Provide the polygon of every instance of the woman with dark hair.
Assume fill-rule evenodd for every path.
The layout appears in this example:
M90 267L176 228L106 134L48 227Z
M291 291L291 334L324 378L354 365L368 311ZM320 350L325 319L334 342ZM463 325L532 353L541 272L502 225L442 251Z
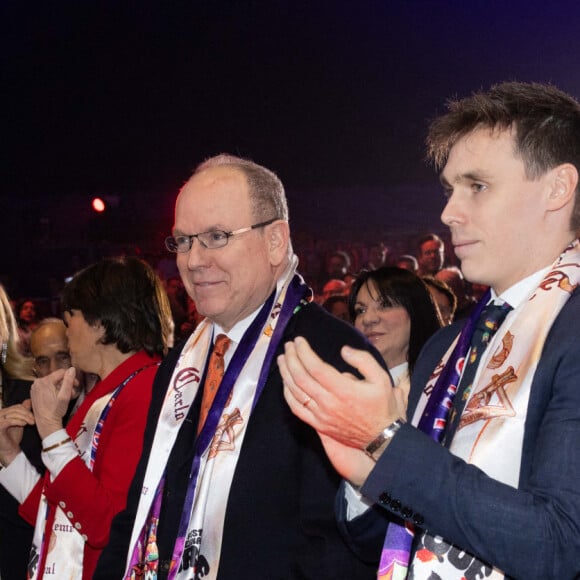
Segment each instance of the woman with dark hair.
M405 269L394 267L383 267L372 271L362 271L352 285L349 297L349 310L354 326L363 333L382 355L394 381L395 385L401 387L408 395L409 379L420 351L427 340L441 325L436 309L426 285L417 275Z
M80 580L91 579L98 558L108 539L112 518L125 506L128 489L140 455L153 380L162 356L166 353L172 331L170 306L161 282L147 264L135 258L105 259L79 272L63 290L63 308L73 367L100 376L100 381L94 386L64 429L63 422L75 381L75 369L59 370L34 382L31 390L32 412L29 403L0 410L0 462L5 468L0 473L0 481L21 504L19 513L35 527L28 577L38 579L47 576ZM20 451L19 444L23 425L35 423L42 440L42 460L47 468L42 479Z

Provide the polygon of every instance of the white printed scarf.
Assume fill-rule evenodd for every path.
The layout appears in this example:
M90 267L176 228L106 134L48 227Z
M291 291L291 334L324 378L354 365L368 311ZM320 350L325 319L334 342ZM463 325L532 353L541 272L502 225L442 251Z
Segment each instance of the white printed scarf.
M531 386L547 335L554 321L580 281L580 242L576 239L559 257L531 296L510 314L492 339L481 360L470 398L466 405L450 448L453 454L482 469L487 475L514 488L518 486L525 425ZM418 547L409 577L415 580L427 580L433 572L446 580L461 580L466 572L451 565L446 554L437 559L432 559ZM457 338L446 352L426 386L413 417L413 425L418 424L431 392L456 343ZM470 566L479 566L489 580L504 578L503 571L487 568L474 557ZM439 537L433 538L426 534L428 542L437 545L445 541ZM450 551L455 550L464 561L468 555L451 545ZM425 535L420 539L420 546L424 545Z
M233 377L234 387L224 407L218 425L209 425L213 407L200 435L199 463L191 508L186 502L187 532L183 538L178 537L169 572L170 579L190 580L200 573L207 580L215 578L218 571L227 499L249 418L257 399L257 391L263 384L268 373L269 360L288 320L306 294L307 288L300 277L295 274L297 259L295 258L278 286L275 299L259 332L259 337L237 376ZM194 400L201 382L212 340L213 324L207 319L201 323L185 345L172 376L159 418L144 481L132 534L124 578L133 580L142 577L153 580L157 578L158 556L156 542L156 531L165 470L180 428ZM232 358L222 382L223 386L234 362ZM203 445L206 427L211 433ZM248 331L237 349L241 349ZM221 385L215 398L220 396Z
M42 493L38 509L28 569L28 579L33 580L51 575L57 578L82 579L84 550L86 539L72 524L60 505L53 509L53 515L44 493ZM96 400L91 406L83 419L74 441L82 460L90 471L92 470L100 435L109 410L117 396L130 380L146 367L143 367L130 375L115 389Z

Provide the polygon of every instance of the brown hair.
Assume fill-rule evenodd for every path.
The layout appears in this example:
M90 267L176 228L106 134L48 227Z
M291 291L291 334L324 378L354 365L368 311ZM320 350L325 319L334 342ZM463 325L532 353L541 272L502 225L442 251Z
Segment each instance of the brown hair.
M427 142L427 156L439 170L445 165L450 151L459 139L480 128L500 131L510 129L514 131L515 154L523 160L527 179L536 179L551 169L563 163L571 163L580 171L580 105L576 99L553 86L544 84L516 82L506 82L494 86L487 92L477 92L466 98L447 102L448 112L434 120L430 126ZM575 231L580 227L580 194L578 186L571 226Z
M63 311L80 310L87 322L92 325L100 323L106 331L102 339L103 344L114 344L123 354L132 351L144 350L149 354L165 355L170 344L173 328L169 301L162 283L151 267L146 262L134 257L106 258L89 266L75 275L64 288L62 303Z

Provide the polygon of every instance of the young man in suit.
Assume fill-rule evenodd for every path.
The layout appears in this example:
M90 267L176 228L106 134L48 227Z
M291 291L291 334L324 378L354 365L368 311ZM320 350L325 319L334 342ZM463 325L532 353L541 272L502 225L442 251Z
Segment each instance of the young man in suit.
M344 371L356 372L342 361L339 353L342 343L372 350L357 332L310 301L310 292L296 271L297 262L291 247L287 205L282 184L274 173L252 162L224 154L200 164L177 198L173 234L166 241L168 249L177 253L177 263L185 288L205 318L186 342L167 356L156 378L142 457L129 493L127 508L113 522L109 544L101 558L94 579L147 577L179 579L288 578L314 579L374 578L374 568L360 561L341 537L334 518L334 499L341 480L329 463L315 431L295 417L286 405L276 359L286 341L305 334L324 359ZM212 386L218 365L225 372L218 387Z
M580 575L580 357L578 353L578 326L580 322L580 273L578 178L580 163L580 107L575 99L551 86L511 82L450 104L449 111L432 123L428 140L429 152L439 169L447 200L441 219L450 229L453 246L468 280L492 287L470 319L439 331L427 344L415 368L407 412L400 412L396 390L385 390L389 377L364 353L345 348L343 358L365 376L363 382L333 370L318 359L301 338L288 345L280 365L291 410L321 433L328 455L341 474L359 489L371 510L357 504L356 490L346 486L338 514L358 551L377 557L384 537L380 572L398 578L455 580L461 578L570 579ZM492 310L504 312L504 321L485 318ZM312 400L306 408L298 403L308 397Z

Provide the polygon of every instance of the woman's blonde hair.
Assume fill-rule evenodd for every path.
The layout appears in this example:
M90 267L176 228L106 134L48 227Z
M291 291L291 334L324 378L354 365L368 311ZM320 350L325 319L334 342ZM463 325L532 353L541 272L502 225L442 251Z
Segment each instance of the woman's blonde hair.
M22 355L19 349L19 336L15 317L9 300L4 288L0 284L0 363L3 372L12 378L27 380L31 380L34 378L32 370L33 364L33 360L29 357Z

